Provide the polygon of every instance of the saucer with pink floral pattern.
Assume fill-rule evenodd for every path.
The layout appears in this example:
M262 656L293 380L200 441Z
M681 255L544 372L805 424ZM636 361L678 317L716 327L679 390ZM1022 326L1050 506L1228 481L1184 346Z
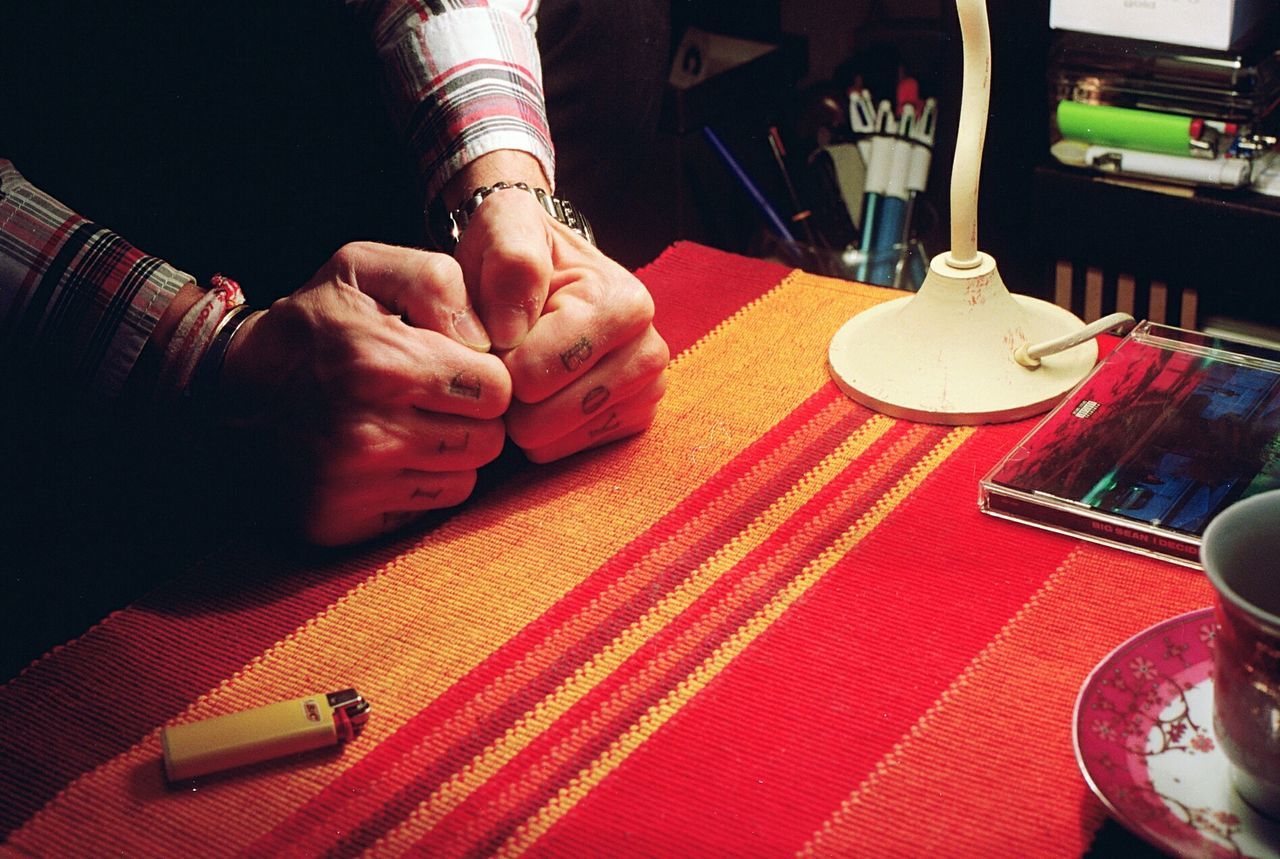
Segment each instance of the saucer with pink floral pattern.
M1077 760L1089 786L1121 823L1156 846L1181 856L1237 856L1280 857L1280 822L1261 815L1241 800L1229 783L1229 766L1214 737L1212 711L1212 657L1216 627L1212 609L1202 609L1159 623L1122 644L1097 666L1083 686L1076 703L1074 740Z

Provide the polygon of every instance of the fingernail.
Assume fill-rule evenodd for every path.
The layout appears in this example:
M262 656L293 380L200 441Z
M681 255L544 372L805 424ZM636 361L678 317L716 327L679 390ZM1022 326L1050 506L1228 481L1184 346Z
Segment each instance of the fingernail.
M459 341L470 348L480 351L488 351L491 345L491 341L485 329L472 309L468 307L454 315L452 322L455 333Z
M487 315L489 334L496 349L505 350L514 348L522 342L528 334L530 326L528 312L524 307L513 304L494 304Z

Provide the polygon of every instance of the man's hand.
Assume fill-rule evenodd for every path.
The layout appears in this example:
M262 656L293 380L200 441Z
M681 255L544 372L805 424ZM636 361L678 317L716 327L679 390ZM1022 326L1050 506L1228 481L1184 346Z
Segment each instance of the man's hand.
M484 353L490 342L469 307L460 270L449 256L360 242L342 248L306 285L248 321L231 345L220 382L221 419L231 424L266 431L285 462L302 532L311 541L326 545L349 543L395 529L428 510L461 503L474 489L477 468L498 456L504 443L503 415L511 399L510 377L498 357Z
M454 254L464 275L468 291L496 351L504 352L520 345L540 316L549 293L553 268L550 226L552 222L533 194L523 189L512 187L490 193L472 216Z
M653 300L635 277L569 229L549 218L531 194L515 188L492 193L478 208L459 244L457 255L473 299L493 341L511 375L514 399L506 418L507 432L534 462L547 462L642 430L650 424L665 389L665 369L669 356L667 346L652 326Z

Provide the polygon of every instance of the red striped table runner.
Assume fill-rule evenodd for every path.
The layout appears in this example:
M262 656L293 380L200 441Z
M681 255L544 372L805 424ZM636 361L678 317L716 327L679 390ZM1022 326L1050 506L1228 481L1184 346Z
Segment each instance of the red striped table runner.
M326 559L269 556L257 547L235 543L41 660L0 690L0 724L40 711L28 730L0 735L0 791L7 850L17 854L476 855L848 855L989 854L1080 855L1105 816L1076 771L1070 739L1071 705L1084 676L1113 646L1149 624L1212 600L1200 574L985 517L976 510L977 481L1030 424L950 429L885 418L849 402L827 379L825 347L847 317L894 294L681 243L640 273L658 301L658 325L673 347L670 390L654 427L643 436L548 467L529 467L430 530ZM165 786L159 760L159 727L348 685L358 687L375 707L366 732L342 749L260 766L174 789Z

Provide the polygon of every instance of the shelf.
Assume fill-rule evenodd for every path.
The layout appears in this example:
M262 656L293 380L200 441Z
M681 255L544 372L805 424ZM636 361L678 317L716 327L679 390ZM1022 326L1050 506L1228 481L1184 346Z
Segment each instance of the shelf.
M1139 289L1153 281L1163 285L1174 295L1190 290L1198 303L1196 317L1226 316L1273 326L1280 325L1280 296L1275 267L1280 238L1280 200L1241 190L1198 189L1192 195L1176 195L1120 184L1086 171L1048 164L1033 169L1032 204L1034 229L1033 244L1041 259L1070 263L1075 270L1094 268L1110 283L1123 274L1137 281Z

